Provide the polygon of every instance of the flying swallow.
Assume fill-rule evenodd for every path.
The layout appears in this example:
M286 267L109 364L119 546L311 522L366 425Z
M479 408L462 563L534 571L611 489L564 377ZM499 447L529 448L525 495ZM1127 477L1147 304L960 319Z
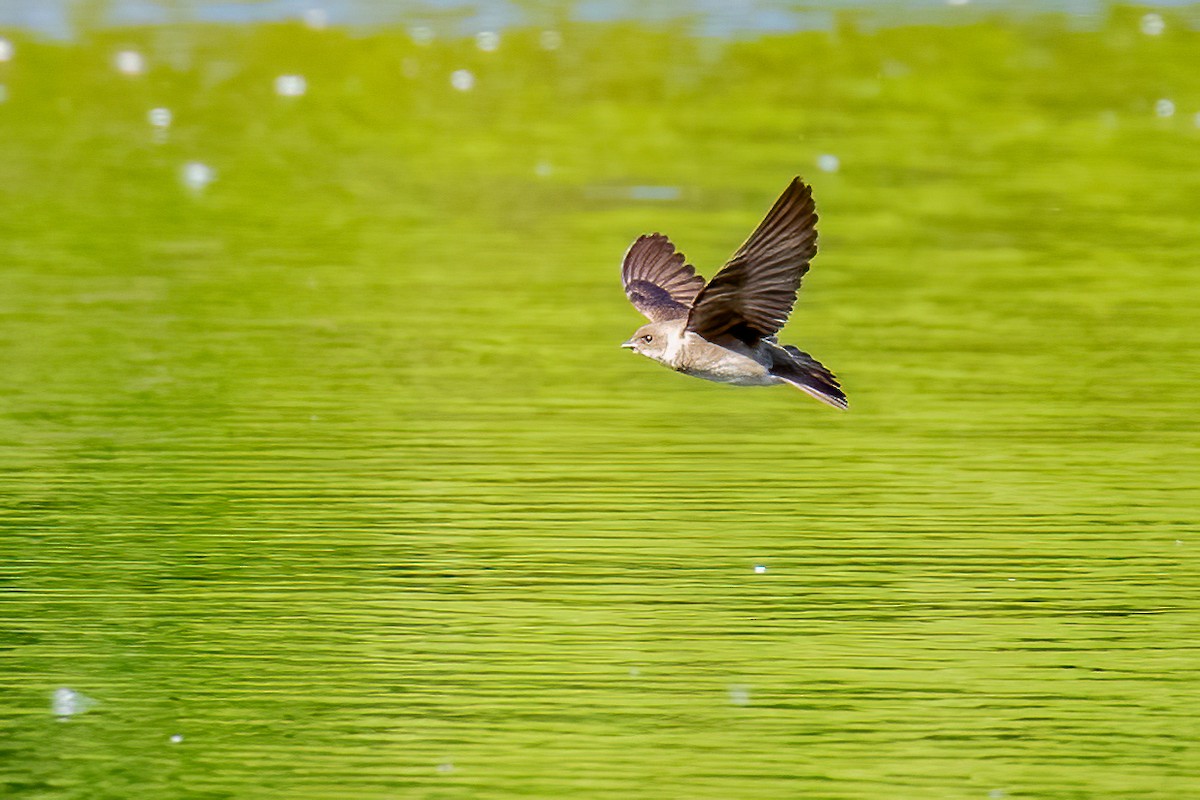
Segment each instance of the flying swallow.
M666 236L656 233L639 237L628 250L622 264L622 282L631 304L651 322L639 328L623 346L686 375L741 386L789 384L840 410L848 407L847 399L834 375L816 359L791 345L779 345L776 336L791 314L800 284L817 250L816 215L811 187L795 177L756 229L707 285Z

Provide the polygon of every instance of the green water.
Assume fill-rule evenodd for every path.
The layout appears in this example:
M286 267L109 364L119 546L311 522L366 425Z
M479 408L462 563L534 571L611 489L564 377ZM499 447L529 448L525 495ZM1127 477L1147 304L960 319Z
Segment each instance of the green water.
M850 17L838 29L723 42L631 23L564 26L560 49L540 48L538 30L507 31L493 54L466 40L417 45L401 30L356 36L291 26L122 30L51 45L15 35L0 123L0 796L19 798L1163 798L1200 797L1200 572L1197 568L1200 199L1200 34L1174 16L1161 36L1141 35L1136 12L1118 12L1094 30L1057 18L859 32ZM843 415L787 388L737 389L681 377L616 347L641 321L619 290L618 260L635 235L662 229L710 276L796 173L815 185L822 246L784 339L812 352L842 377L852 408ZM96 701L90 711L56 720L49 697L65 686ZM145 54L145 75L119 75L112 55L125 47ZM278 98L271 83L286 72L306 75L306 96ZM192 191L179 178L190 160L210 166L216 180ZM146 121L156 105L174 112L165 140ZM455 69L473 71L471 91L450 88ZM639 201L638 185L670 197Z

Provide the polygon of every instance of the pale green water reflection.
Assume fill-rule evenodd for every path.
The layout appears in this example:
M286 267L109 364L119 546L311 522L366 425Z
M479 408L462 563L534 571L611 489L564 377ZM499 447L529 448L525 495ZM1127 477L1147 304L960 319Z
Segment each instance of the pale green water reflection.
M731 44L620 24L564 28L561 49L542 50L537 31L508 31L494 54L465 41L417 46L401 31L359 38L292 27L123 31L61 46L16 39L0 113L0 256L3 631L0 782L5 798L123 797L1188 798L1200 787L1196 523L1200 156L1198 34L1171 16L1161 37L1142 36L1135 14L1117 14L1101 32L1070 32L1063 21L787 35ZM788 334L843 377L853 409L841 415L789 390L733 390L676 376L615 347L638 323L617 282L618 259L636 234L663 229L710 275L795 172L815 184L823 244ZM58 722L49 695L65 685L98 701L89 712ZM122 77L111 65L122 47L145 53L147 74ZM179 179L189 160L211 166L216 181L193 193ZM161 105L174 113L166 141L156 143L146 112ZM304 97L275 97L276 75L304 73ZM677 187L676 201L630 200L631 186ZM455 92L449 75L471 69L475 88ZM838 157L836 173L815 168L822 153Z

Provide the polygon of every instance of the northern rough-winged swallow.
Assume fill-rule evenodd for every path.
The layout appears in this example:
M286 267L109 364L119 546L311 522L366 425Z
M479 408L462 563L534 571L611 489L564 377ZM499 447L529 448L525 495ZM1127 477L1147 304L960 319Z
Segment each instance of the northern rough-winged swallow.
M775 335L784 326L796 300L799 286L816 252L815 208L811 188L795 177L758 227L707 285L665 235L657 233L638 237L624 257L621 276L626 294L635 308L651 321L621 345L686 375L745 387L787 383L832 406L847 409L847 399L834 375L814 358L791 345L779 345Z

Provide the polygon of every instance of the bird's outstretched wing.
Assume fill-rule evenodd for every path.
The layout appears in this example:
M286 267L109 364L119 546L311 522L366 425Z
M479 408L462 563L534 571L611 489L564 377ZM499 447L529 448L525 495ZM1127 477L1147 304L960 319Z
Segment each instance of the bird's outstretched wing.
M773 335L785 324L795 302L800 283L816 250L816 215L810 187L796 177L779 198L755 231L700 293L690 313L687 328L711 342L724 335L731 335L749 344Z
M636 309L653 322L682 318L687 316L697 295L704 287L704 279L696 273L693 267L685 263L685 258L664 235L656 233L639 237L629 249L624 258L622 268L622 281L627 296Z

